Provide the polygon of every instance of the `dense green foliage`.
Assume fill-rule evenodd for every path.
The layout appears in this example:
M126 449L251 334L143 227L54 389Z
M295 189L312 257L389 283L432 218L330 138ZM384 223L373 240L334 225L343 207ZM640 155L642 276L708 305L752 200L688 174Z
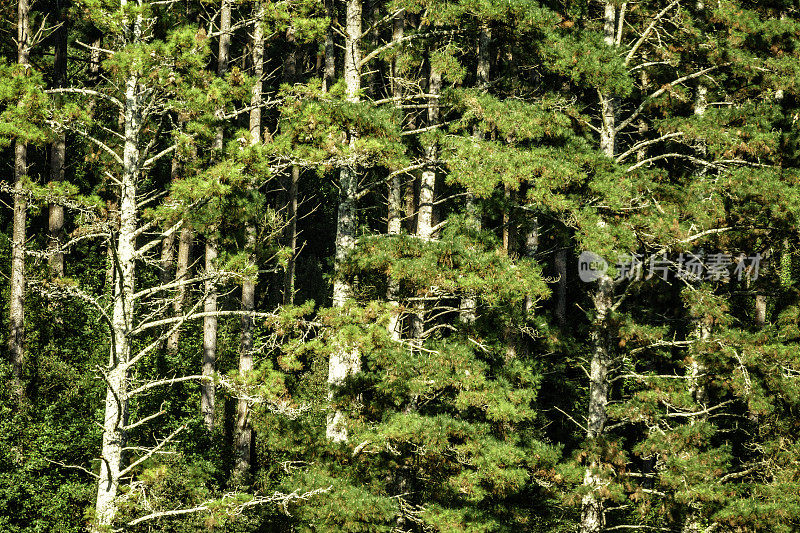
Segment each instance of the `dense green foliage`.
M96 511L110 355L119 339L111 315L123 270L118 254L123 171L133 163L137 188L136 281L131 348L135 354L126 409L122 476L112 530L181 532L328 531L444 532L649 530L685 532L799 531L800 520L800 278L796 272L800 232L800 8L795 0L710 2L526 0L167 1L63 0L31 4L31 65L16 64L17 3L0 2L0 154L7 170L0 189L0 257L3 339L9 335L14 146L27 144L27 175L17 192L27 199L24 398L14 397L14 360L0 359L0 531L13 533L98 531ZM204 305L213 289L217 299L216 402L212 429L200 411ZM349 96L343 65L348 10L361 5L359 98ZM242 282L256 282L253 369L240 366ZM579 279L578 256L587 249L608 260L614 286ZM692 253L727 257L725 276L692 278L682 269ZM237 475L237 400L254 435L248 475ZM222 76L217 71L221 3L231 5L230 65ZM173 249L180 228L190 228L193 241L187 274L177 281ZM358 359L358 371L331 386L328 363L344 351ZM66 132L65 179L52 181L50 148ZM355 202L354 246L342 247L342 205ZM342 412L348 438L340 443L326 437L326 416ZM54 58L59 24L68 43L64 84ZM254 74L256 24L265 35L263 77ZM65 207L64 238L56 236L48 219L53 204ZM55 243L66 244L63 277L49 269ZM603 524L587 530L589 501L600 502ZM631 253L642 260L642 276L622 275ZM601 380L606 389L601 414L589 406ZM344 306L332 298L337 281L352 289ZM345 172L357 173L355 195L341 187ZM203 258L207 243L219 251L211 270ZM127 160L133 128L139 160ZM661 257L669 260L662 273L646 274ZM255 116L251 98L258 86L264 93ZM172 328L180 334L176 350L165 342ZM607 357L606 374L596 379L599 356ZM743 268L759 253L760 270ZM135 79L135 106L125 89ZM434 201L423 199L432 182Z

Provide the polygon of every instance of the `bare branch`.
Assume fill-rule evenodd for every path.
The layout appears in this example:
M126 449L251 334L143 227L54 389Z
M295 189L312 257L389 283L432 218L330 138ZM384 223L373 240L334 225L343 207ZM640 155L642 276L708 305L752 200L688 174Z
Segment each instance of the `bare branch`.
M143 418L133 423L123 427L122 429L126 431L133 429L146 423L166 413L163 409L153 414ZM131 395L129 392L128 396L130 397Z
M220 500L209 500L202 504L191 508L154 512L136 519L126 525L132 527L138 524L155 519L196 513L210 510L211 506L218 509L220 503L225 503L227 499L231 501L231 508L226 513L230 516L239 515L246 507L276 503L281 506L284 513L288 515L288 506L289 502L306 500L317 495L329 492L333 486L325 488L318 488L301 494L297 491L287 494L275 492L270 496L254 496L246 502L240 501L241 494L233 493L225 494Z
M169 147L161 151L153 156L149 158L143 163L142 168L144 170L148 169L156 162L161 158L169 154L177 149L177 145L174 144Z
M659 20L673 7L678 4L680 0L674 0L658 13L656 14L651 22L642 34L640 38L636 41L626 56L624 62L625 66L628 65L635 54L655 27Z
M98 139L87 133L77 128L67 126L51 120L44 121L49 125L56 127L69 129L90 141L113 157L118 164L122 165L123 161L120 155L107 145Z
M170 442L181 432L186 429L185 423L174 431L146 454L132 463L127 467L119 472L119 478L123 477L132 471L136 467L154 455Z
M170 385L177 383L194 380L201 380L205 377L202 375L191 375L189 376L185 376L149 382L129 392L127 396L132 397L141 393L147 390L161 386ZM157 414L147 418L153 418L161 413L156 413ZM140 421L135 424L141 423L143 421Z
M660 96L673 86L695 78L700 77L721 67L727 65L728 64L712 66L676 79L669 83L664 85L659 89L648 96L632 114L615 128L615 132L620 132L639 116L639 115L652 100Z
M672 133L665 134L658 138L646 141L642 141L635 144L628 150L616 158L616 162L620 163L626 158L630 155L647 146L669 139L682 136L685 134L682 132L674 132Z
M54 88L43 91L48 94L57 94L61 93L78 94L97 97L104 99L112 103L121 109L125 108L124 107L123 103L115 97L105 94L95 90L78 88Z
M80 470L99 480L100 476L89 470L81 466L77 465L70 465L62 463L61 462L52 460L48 458L45 458L46 461L53 464L67 468L75 469Z
M385 44L377 48L365 56L359 63L359 67L362 67L370 61L385 51L405 42L415 39L436 36L454 35L461 32L463 30L449 30L445 31L438 31L423 33L411 34Z

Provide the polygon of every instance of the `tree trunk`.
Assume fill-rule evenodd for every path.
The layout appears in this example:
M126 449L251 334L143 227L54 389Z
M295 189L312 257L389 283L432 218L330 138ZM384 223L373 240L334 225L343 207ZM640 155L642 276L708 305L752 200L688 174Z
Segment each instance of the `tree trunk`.
M566 249L558 249L555 255L555 267L558 275L557 288L557 295L555 315L560 326L566 326L566 299L567 277L567 272Z
M205 288L206 298L204 302L204 312L210 314L204 318L203 327L203 353L202 370L203 380L201 384L201 411L207 430L213 430L215 414L215 389L212 377L215 371L217 340L217 318L209 315L217 311L217 295L215 283L213 277L216 272L214 262L217 256L217 247L213 237L209 237L206 242L205 253L205 273L208 278L205 282Z
M209 431L214 428L215 408L215 386L211 378L216 370L217 332L217 317L213 315L217 310L217 289L213 277L216 271L214 262L218 256L216 239L213 234L217 228L209 228L210 235L206 238L205 249L205 271L208 278L205 282L205 291L204 312L208 314L203 318L203 350L202 373L204 378L201 384L201 412L205 424ZM218 50L217 75L222 77L226 74L228 69L231 38L231 0L222 0L220 16L220 36ZM213 146L214 158L220 157L223 148L224 134L224 127L220 124L216 128Z
M343 261L355 246L356 222L356 199L358 183L358 175L354 164L347 164L340 169L340 199L338 209L337 227L335 247L335 261L337 274ZM344 76L346 97L349 102L358 102L361 82L360 70L361 52L360 48L362 7L361 0L347 0L346 11ZM333 397L334 390L341 385L348 376L357 372L360 368L360 355L356 347L338 345L330 356L328 381L329 389L329 400ZM327 438L335 442L347 441L348 435L344 413L338 409L334 409L327 415L326 434ZM337 275L334 282L333 293L333 306L341 308L352 295L352 285L340 275ZM356 131L350 131L350 146L354 147L357 136Z
M253 36L253 75L256 81L251 92L251 108L249 120L250 144L254 145L261 142L261 111L264 59L264 38L262 22L265 14L265 4L260 0L256 6L255 25ZM234 470L234 480L238 483L244 482L252 466L253 434L249 419L249 402L240 398L237 403L237 413L235 435L236 456ZM253 368L253 318L242 314L239 361L239 377L246 381ZM241 305L242 311L251 312L255 310L255 295L256 279L249 276L242 284ZM249 264L254 265L254 255L256 236L254 221L248 220L245 224L245 248L250 255Z
M181 229L178 247L178 251L175 281L179 282L184 281L188 278L191 250L193 235L191 228L185 226ZM175 316L179 316L183 313L186 297L186 285L181 285L177 289L173 304L173 311ZM167 349L169 353L176 354L179 348L180 328L176 328L169 336L167 340Z
M9 335L8 344L12 365L12 393L20 407L25 400L25 392L22 375L25 358L24 304L25 296L25 254L27 202L24 189L24 179L27 174L27 145L18 139L15 144L13 219L11 256L11 269L9 315ZM18 63L27 67L30 63L29 59L31 43L29 23L30 5L28 0L19 0L17 30Z
M61 248L64 242L64 206L52 203L49 207L49 224L50 252L48 256L50 275L54 277L62 277L64 273L64 257ZM54 32L54 87L64 87L66 82L67 52L67 30L65 16L59 13L61 25ZM60 182L64 180L64 170L66 143L66 134L63 130L57 136L50 148L50 181L55 182Z
M400 174L393 174L389 183L387 220L387 235L400 235L402 227L402 195ZM401 340L402 334L401 319L399 309L400 283L389 275L387 282L387 300L391 308L391 313L388 325L388 330L391 338L396 341ZM395 105L399 107L402 103L403 90L401 85L398 81L399 77L399 59L396 55L391 64L391 82L392 96L395 101ZM403 11L394 17L392 39L396 43L403 38L405 25L405 15Z
M598 285L592 297L596 316L595 322L591 335L591 340L593 347L590 371L590 380L589 403L587 421L587 439L592 440L602 436L606 422L609 386L608 375L611 362L609 325L607 320L612 304L614 290L613 281L604 275L597 280ZM597 472L600 466L595 460L591 460L585 471L583 485L591 489L582 499L582 505L580 529L581 533L599 533L604 527L603 499L595 493L605 482Z
M131 354L131 332L133 324L133 314L135 279L135 240L137 220L137 206L136 193L139 159L139 134L141 122L140 89L137 74L133 73L126 81L124 116L124 147L120 194L120 226L116 246L115 269L117 273L114 289L114 302L112 319L113 339L109 365L104 372L107 385L100 471L96 503L96 532L103 531L112 524L117 511L116 497L119 486L125 436L124 426L127 420L129 359ZM138 42L140 35L141 19L134 24L129 42Z
M286 213L286 225L284 229L284 241L290 252L285 269L283 288L283 305L290 305L294 303L295 283L295 274L297 246L297 206L298 185L300 174L300 168L297 164L293 166L284 186ZM287 43L291 47L284 63L284 81L289 84L294 83L297 71L297 50L293 28L287 29Z
M587 438L591 440L601 436L606 422L609 384L608 375L611 362L610 355L610 325L607 320L614 296L614 283L608 276L602 275L597 281L597 287L592 297L595 311L595 322L591 338L593 348L590 373L590 393L587 423ZM603 499L596 493L604 481L597 472L599 465L591 460L584 474L583 485L590 489L582 499L582 504L580 533L599 533L604 526ZM601 109L600 146L602 154L613 160L615 153L616 125L613 98L609 95L599 92ZM609 46L615 46L615 35L616 7L611 1L606 1L604 13L604 43Z
M476 78L478 89L487 92L490 74L490 57L491 29L485 24L481 28L478 36ZM475 294L468 294L461 298L459 314L461 321L467 324L475 323L477 302ZM465 211L472 228L479 231L482 225L479 213L472 194L467 191ZM483 132L477 124L473 131L473 137L478 140L483 140Z
M324 2L327 15L331 22L326 32L325 41L325 63L323 79L323 91L328 91L334 83L335 77L335 58L336 50L335 46L333 25L336 21L334 5L334 0L326 0Z
M433 142L424 148L427 165L422 173L420 181L419 204L417 215L417 224L416 233L419 238L426 241L432 239L434 227L433 220L433 208L435 197L435 188L436 174L434 167L438 151L437 143ZM422 343L425 325L425 303L423 299L416 303L412 327L413 340L419 347ZM437 96L441 91L441 75L431 64L429 74L428 93ZM438 98L430 98L428 102L428 127L439 123L439 105Z

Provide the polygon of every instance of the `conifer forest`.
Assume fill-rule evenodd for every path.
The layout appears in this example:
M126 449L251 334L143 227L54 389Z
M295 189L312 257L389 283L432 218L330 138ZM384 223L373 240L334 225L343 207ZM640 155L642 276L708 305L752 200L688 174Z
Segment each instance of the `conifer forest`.
M788 533L800 531L800 1L779 0L0 0L0 420L0 533L561 532Z

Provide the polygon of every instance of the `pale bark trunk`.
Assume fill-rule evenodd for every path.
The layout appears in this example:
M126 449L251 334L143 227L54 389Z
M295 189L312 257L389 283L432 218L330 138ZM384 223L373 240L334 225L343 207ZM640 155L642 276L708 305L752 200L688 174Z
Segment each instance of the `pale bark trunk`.
M205 248L205 271L208 278L205 283L205 291L204 312L208 314L203 318L203 350L202 373L204 378L201 384L201 413L208 430L213 430L215 415L215 387L212 377L216 370L217 332L217 317L213 315L217 310L217 290L213 277L215 270L215 261L218 255L216 240L213 234L216 228L210 228L209 235L206 239ZM232 0L222 0L220 16L220 36L218 50L217 75L222 77L226 74L228 69L231 38L231 6ZM220 157L223 146L224 136L224 129L221 124L216 127L213 151L215 158Z
M335 251L336 270L340 270L340 265L355 246L356 222L356 200L358 181L358 174L354 164L347 164L340 169L340 198L338 212ZM347 0L346 12L344 76L347 101L358 102L361 83L360 67L361 55L360 45L362 18L362 7L361 0ZM330 400L337 387L341 386L346 378L360 370L360 355L356 347L339 345L330 356L328 382ZM345 442L348 437L345 416L341 410L335 408L327 415L326 434L327 438L335 442ZM352 288L349 281L337 274L333 289L333 306L342 308L352 295ZM356 131L350 131L350 147L355 145Z
M435 194L435 184L436 174L434 168L438 150L436 143L432 143L425 147L425 155L428 165L422 173L420 185L419 205L417 221L417 235L423 239L431 239L433 235L433 209ZM428 126L433 125L439 122L438 98L431 98L428 103ZM441 90L441 74L437 72L431 67L428 90L430 94L438 94Z
M688 381L689 391L693 400L702 408L707 405L708 397L708 392L706 387L701 381L706 371L706 365L695 349L688 371ZM703 528L701 525L696 506L690 505L689 510L684 520L681 532L688 533L702 532ZM695 340L702 343L707 342L711 336L711 327L701 319L697 322L694 333ZM694 424L700 421L707 419L707 415L700 415L690 419L689 423Z
M608 375L611 362L608 314L612 305L614 289L612 280L605 275L597 281L598 285L593 296L596 319L591 335L593 349L590 370L590 380L589 403L587 421L587 439L595 439L602 436L606 422L609 387ZM603 499L595 493L606 481L598 474L599 464L592 459L584 473L583 485L591 490L582 497L582 505L580 529L581 533L599 533L604 527Z
M435 197L435 187L436 175L434 167L438 152L437 143L432 143L424 147L425 155L428 165L423 171L420 180L419 205L418 210L416 235L423 240L431 240L433 236L433 208ZM412 328L413 340L419 347L422 343L425 324L425 301L418 301L415 306ZM441 91L441 75L431 64L429 76L428 93L437 96ZM428 102L428 118L427 122L429 126L439 123L439 113L438 98L430 98Z
M391 179L388 192L387 235L400 235L402 227L402 202L401 179L400 174L394 174ZM388 330L390 337L398 342L402 337L401 319L399 309L400 283L389 275L387 282L387 300L391 308ZM398 107L402 104L401 99L403 94L402 87L399 81L399 61L396 56L391 65L391 81L392 95ZM403 38L405 25L405 13L400 13L393 18L393 41L398 41Z
M256 7L256 22L253 34L253 75L256 81L251 92L251 108L249 120L250 142L253 146L261 142L261 111L264 58L264 45L263 22L265 11L265 4L260 0ZM234 468L234 479L238 482L243 482L251 470L253 447L253 434L249 419L249 401L240 398L237 403L237 413L235 433L236 458ZM247 379L253 368L253 318L242 314L239 361L239 374L242 379ZM249 277L242 283L241 306L242 311L251 312L255 310L255 291L256 283L254 278ZM253 266L256 237L255 221L249 220L245 224L245 248L250 255L249 263Z
M490 77L490 56L491 30L488 25L482 25L478 37L476 79L478 88L484 91L488 90L488 85ZM459 314L461 321L467 324L473 324L477 317L477 306L476 295L468 294L461 298ZM482 225L480 216L472 194L467 192L465 209L470 225L476 230L480 230ZM473 137L478 140L483 140L483 132L477 125L473 131Z
M566 251L560 248L555 255L555 266L558 277L556 292L557 299L555 313L557 319L560 326L566 326L566 299L567 277L567 270Z
M203 328L203 353L202 370L203 380L201 384L201 411L206 427L210 430L214 428L215 408L215 389L213 381L213 375L215 371L217 339L217 317L209 315L217 312L217 294L214 279L207 279L205 283L206 298L204 302L204 312L208 314L204 319ZM215 274L215 267L214 262L217 256L217 248L213 238L209 238L206 243L205 254L205 274L210 278Z
M64 240L64 207L57 204L50 204L48 219L50 245L51 249L48 258L50 275L54 277L60 277L64 275L64 256L61 250ZM61 25L54 33L55 44L54 49L54 86L63 87L66 81L67 53L67 33L66 22L62 16ZM60 182L64 180L64 170L66 143L66 133L61 131L50 148L50 181L55 182Z
M334 6L334 0L325 0L325 7L327 16L331 19L331 24L326 31L325 42L325 64L323 78L323 91L328 91L334 83L335 77L335 57L336 51L334 37L333 25L336 21Z
M526 257L532 259L534 258L538 250L539 244L539 228L538 219L535 217L530 217L529 224L525 236ZM533 309L535 303L531 294L526 295L525 306L526 313L530 313Z
M107 385L100 472L96 503L96 531L101 531L112 524L117 511L116 497L119 486L125 440L124 426L127 419L129 358L131 353L131 340L130 335L133 325L133 314L135 278L135 236L137 220L136 190L139 160L139 136L141 124L138 77L133 73L127 80L125 85L124 132L124 149L120 196L120 226L116 249L116 282L114 287L113 328L113 340L109 366L105 372ZM137 20L132 29L129 42L139 41L141 20Z
M590 372L590 394L587 421L587 438L591 440L601 436L606 422L609 386L608 374L611 362L610 347L610 325L607 320L614 296L614 285L611 279L604 275L597 280L598 285L592 297L595 311L595 322L591 336L591 340L593 348ZM583 485L589 489L582 499L580 533L599 533L604 527L603 499L596 493L605 481L597 472L599 465L592 460L585 471ZM613 97L599 92L601 108L600 150L606 157L613 159L615 152L616 124ZM615 33L616 11L614 3L606 1L604 13L604 39L607 46L615 46Z
M24 179L27 174L27 147L25 143L18 140L15 143L13 224L12 231L11 268L9 314L9 335L8 344L12 365L12 392L19 406L25 401L25 391L22 377L25 360L24 302L25 298L25 256L27 201L24 192ZM27 67L29 63L31 40L29 24L30 5L28 0L19 0L17 28L18 63Z
M300 169L299 165L293 165L290 174L285 181L286 226L284 230L284 240L291 253L287 260L283 286L283 304L289 305L294 303L296 258L297 248L297 229L298 185L300 174ZM284 62L284 80L288 83L294 83L297 72L297 48L295 42L294 32L291 27L287 32L287 42L291 49Z
M161 284L169 283L175 258L175 249L176 233L172 232L163 239L161 254L159 262L159 279Z
M290 256L287 261L284 284L283 304L290 305L294 303L296 281L297 229L298 187L300 172L300 166L293 165L288 190L287 213L287 242L290 252Z
M179 240L175 281L185 281L188 277L193 233L190 228L184 226L181 230ZM186 285L182 285L177 288L177 292L173 304L173 311L175 316L180 316L183 312L186 299ZM176 328L169 336L167 340L167 348L168 352L174 354L178 352L180 335L180 328Z

